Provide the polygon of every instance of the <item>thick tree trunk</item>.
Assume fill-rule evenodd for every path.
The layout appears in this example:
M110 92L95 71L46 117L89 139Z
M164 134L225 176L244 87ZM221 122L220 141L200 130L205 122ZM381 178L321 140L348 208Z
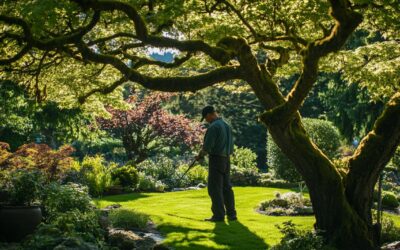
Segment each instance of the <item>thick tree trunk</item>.
M135 156L135 146L133 142L134 142L132 134L129 132L125 132L122 136L122 140L123 144L126 154L127 158L129 161L134 160Z
M303 177L309 189L311 199L315 213L316 221L315 228L320 230L330 244L340 249L365 250L374 249L371 232L368 222L359 216L347 200L341 177L333 165L329 160L310 140L302 126L300 119L297 117L288 124L288 127L282 129L282 126L269 126L268 129L277 144L294 164Z

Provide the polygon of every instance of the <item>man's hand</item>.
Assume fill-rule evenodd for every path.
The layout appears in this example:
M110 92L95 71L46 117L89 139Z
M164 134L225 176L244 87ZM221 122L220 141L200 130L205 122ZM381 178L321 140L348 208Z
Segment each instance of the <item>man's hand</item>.
M203 150L201 150L197 156L195 158L196 161L198 161L202 160L207 153Z

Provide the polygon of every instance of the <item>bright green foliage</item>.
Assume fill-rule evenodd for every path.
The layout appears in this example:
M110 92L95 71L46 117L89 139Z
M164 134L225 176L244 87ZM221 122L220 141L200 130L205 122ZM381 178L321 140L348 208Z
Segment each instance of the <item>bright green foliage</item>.
M185 181L184 179L184 185L189 186L198 185L199 183L206 184L207 182L208 175L208 171L205 167L200 165L196 165L187 173L187 177ZM181 175L186 171L188 166L187 165L183 165L179 167L179 174Z
M326 155L332 158L337 157L339 147L341 142L341 138L337 128L332 125L332 123L324 120L305 118L303 120L305 128L311 139ZM296 182L301 180L300 176L289 159L283 154L279 148L275 143L269 135L268 138L267 148L268 156L268 165L273 173L279 178L293 182Z
M382 225L381 242L384 243L389 243L393 242L398 241L400 240L400 226L394 222L394 220L389 217L383 217L382 220Z
M257 156L251 149L242 147L237 147L235 146L234 152L232 156L231 157L231 164L236 166L240 168L246 168L244 169L255 168L256 166L256 160Z
M89 156L85 157L82 161L80 171L83 176L83 183L89 187L89 193L95 196L101 195L106 189L112 185L112 179L111 174L113 166L111 165L106 165L103 157L99 155L93 157Z
M64 213L69 211L76 210L83 213L89 211L93 208L92 202L88 194L88 188L74 183L70 183L63 185L56 183L50 183L45 189L43 193L42 202L45 209L46 213L51 214L55 214Z
M109 215L109 219L111 224L114 228L133 229L137 228L142 229L146 228L147 224L149 221L149 216L131 209L126 209L120 208L122 209L117 209L110 211Z
M135 167L134 167L130 165L125 165L125 166L114 168L111 174L113 180L115 184L118 184L122 186L122 187L135 188L137 187L139 180L138 172Z
M156 179L152 176L150 176L140 172L139 175L139 180L138 189L141 191L149 192L149 191L153 192L155 191L160 192L164 191L164 190L166 186L162 181Z

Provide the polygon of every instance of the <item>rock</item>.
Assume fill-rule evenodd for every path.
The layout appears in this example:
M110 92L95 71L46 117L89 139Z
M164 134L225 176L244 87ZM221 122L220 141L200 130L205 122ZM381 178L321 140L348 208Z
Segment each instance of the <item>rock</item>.
M380 249L383 250L400 250L400 241L395 241L397 242L393 242L385 245Z
M174 188L170 191L175 192L179 191L194 190L199 190L200 188L196 186L192 186L194 187L180 188Z
M110 229L108 232L108 242L110 245L122 250L130 250L136 248L137 244L135 243L143 238L134 233L130 231L121 230L117 229Z
M153 249L158 243L151 237L145 233L141 235L133 231L128 230L116 229L110 229L108 232L108 243L112 246L116 247L123 250L133 249L142 250L149 250Z
M102 209L100 209L101 214L102 216L106 216L107 217L109 212L112 210L120 208L122 206L119 204L113 204L111 205L110 205Z
M119 208L122 206L119 204L114 204L107 206L101 210L109 211L115 209Z
M204 188L207 186L205 184L201 183L200 183L196 186L199 188Z

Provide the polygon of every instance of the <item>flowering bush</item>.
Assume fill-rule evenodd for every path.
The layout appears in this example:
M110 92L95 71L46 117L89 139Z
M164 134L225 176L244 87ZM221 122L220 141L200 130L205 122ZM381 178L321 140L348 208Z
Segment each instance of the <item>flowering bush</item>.
M275 199L267 201L262 202L260 205L260 210L264 212L269 215L308 215L313 214L313 211L311 203L309 199L303 197L300 193L289 192L284 194L276 193Z

